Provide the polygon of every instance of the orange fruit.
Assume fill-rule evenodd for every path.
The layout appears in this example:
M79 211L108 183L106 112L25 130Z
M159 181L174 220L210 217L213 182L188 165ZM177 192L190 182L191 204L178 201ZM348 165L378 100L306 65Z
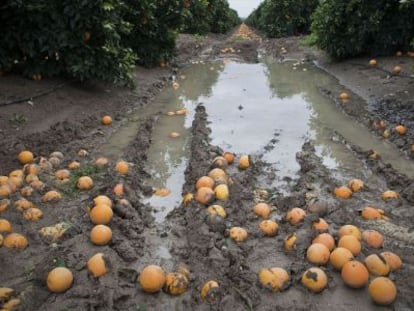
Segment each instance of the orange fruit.
M354 225L349 225L349 224L341 227L338 231L338 237L339 239L346 235L351 235L355 236L358 240L361 240L362 236L362 235L359 229Z
M211 205L207 208L207 212L210 214L215 214L220 216L221 217L225 218L227 215L227 214L224 208L220 205L214 204L216 205Z
M247 230L241 227L232 227L230 230L229 234L231 239L237 242L241 242L247 239L248 235L248 234Z
M390 271L395 271L399 269L402 265L402 261L400 257L396 254L392 252L386 251L380 254L387 262L390 267Z
M67 268L63 267L56 267L48 273L46 282L48 288L51 292L60 293L65 291L69 288L70 288L73 282L73 275L71 271Z
M112 207L112 201L108 196L104 195L99 195L93 199L95 205L105 204L109 206L110 207Z
M367 269L361 262L354 260L353 260L344 264L341 271L341 276L345 283L349 286L353 288L359 288L363 287L367 284L369 277L369 273Z
M336 187L334 190L334 194L338 197L343 199L347 199L351 197L352 195L352 190L346 186L342 186L340 187Z
M18 233L10 233L4 238L3 242L3 246L7 248L18 248L18 249L27 247L28 243L27 238L22 235Z
M319 219L312 222L312 228L316 230L321 232L322 231L327 231L329 229L329 225L328 224L323 218L319 218Z
M313 243L308 247L307 252L307 257L308 261L314 264L319 265L324 265L329 261L330 253L329 249L323 244L319 243Z
M214 200L215 196L215 192L210 188L204 187L200 187L197 191L195 195L195 200L200 203L208 205L209 204Z
M361 249L361 244L360 242L355 236L351 235L346 235L339 239L338 243L338 247L343 247L351 251L351 253L355 256L356 256L360 253Z
M207 302L210 303L214 302L219 290L219 285L216 281L212 280L211 280L207 282L206 282L201 289L201 290L200 294L202 299Z
M188 284L188 278L184 275L181 273L168 273L166 276L165 280L164 291L170 294L171 295L179 295L185 292Z
M264 219L268 219L271 212L271 208L269 204L262 202L258 203L253 207L253 212L258 216Z
M242 155L239 160L238 164L238 168L244 170L242 169L246 169L250 166L251 162L250 164L251 160L250 162L250 156L246 155Z
M111 228L105 225L101 224L100 224L93 227L90 233L90 238L93 244L98 245L105 245L109 243L111 241L112 237L112 232Z
M126 175L128 173L129 169L129 165L126 161L122 161L122 160L118 162L117 163L115 167L115 171L121 174Z
M371 59L369 62L369 64L371 67L375 67L377 65L377 61L375 59Z
M21 151L18 155L18 159L20 163L24 165L25 164L29 164L33 162L34 158L33 153L29 151L25 150L23 151Z
M7 233L11 233L12 231L12 227L9 221L5 219L0 219L0 233L7 232Z
M160 266L154 265L148 265L141 271L138 279L141 287L143 291L150 293L155 293L161 290L164 285L166 281L166 276L164 271Z
M87 263L87 267L89 272L95 277L100 277L106 274L108 271L105 260L106 260L103 253L97 253L90 258Z
M196 189L198 189L202 187L207 187L213 189L215 184L214 179L208 176L203 176L199 178L196 183Z
M317 293L321 292L327 285L328 281L328 280L326 273L321 269L316 267L312 267L308 269L302 274L301 282L306 288L312 292Z
M231 152L224 152L222 156L226 159L229 165L230 165L234 162L235 154Z
M364 261L367 268L370 273L370 274L378 276L386 276L390 272L390 268L387 261L380 255L374 254L370 254L372 255L367 256Z
M358 179L355 178L355 179L350 180L347 185L353 192L357 192L361 191L364 186L364 184L362 180Z
M289 282L290 277L289 276L285 269L277 267L272 267L274 268L264 269L264 268L259 270L258 274L260 283L261 283L263 287L267 288L275 292L285 289Z
M259 225L260 230L267 236L268 236L272 237L276 235L278 230L278 224L273 220L269 220L267 219L260 222Z
M374 302L380 305L388 305L392 303L395 299L397 294L397 289L394 283L389 278L383 277L377 277L369 283L368 291L370 296Z
M354 257L350 250L347 249L342 247L338 247L331 252L330 257L330 263L335 269L340 270L341 270L344 264L352 260L353 260Z
M226 178L227 176L226 172L223 170L219 168L215 168L211 170L208 174L208 176L214 180L219 177L221 177Z
M83 176L79 178L77 182L77 188L81 190L90 190L94 185L93 179L91 177L87 176Z
M335 247L335 241L333 237L328 233L321 233L313 239L312 243L320 243L324 245L328 248L329 251L332 251Z
M362 238L365 243L369 246L373 248L380 248L382 247L384 242L384 238L382 234L375 230L365 230L362 234Z
M286 220L292 225L296 225L303 221L306 215L306 211L301 208L296 207L294 208L293 208L286 213Z
M92 223L97 224L104 224L104 225L108 224L111 220L113 216L113 212L111 207L105 204L101 204L94 206L91 210L89 214Z
M219 184L214 188L214 192L216 199L220 200L225 201L228 199L229 195L229 190L227 185L225 184Z
M112 123L112 117L108 115L106 115L102 117L101 121L103 125L111 125Z

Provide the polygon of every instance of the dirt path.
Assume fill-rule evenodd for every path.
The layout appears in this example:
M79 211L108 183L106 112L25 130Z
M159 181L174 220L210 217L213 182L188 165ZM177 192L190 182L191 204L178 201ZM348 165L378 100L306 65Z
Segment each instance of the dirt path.
M317 60L320 67L337 77L352 97L345 105L330 90L320 90L346 112L380 136L386 129L390 130L389 142L396 145L402 152L395 157L414 157L410 147L414 141L413 105L414 85L407 69L414 61L406 57L380 58L377 70L366 66L368 57L337 64L328 62L321 52L301 45L299 37L267 41L254 36L252 40L245 40L237 35L197 37L181 34L177 46L177 56L173 67L149 69L136 68L137 89L129 90L92 83L80 85L66 81L49 80L36 82L13 76L0 77L0 175L6 175L13 170L22 168L15 157L21 149L32 150L37 158L48 157L54 151L63 152L63 159L52 169L44 169L38 176L47 185L44 190L34 192L28 199L43 211L43 218L36 222L28 222L12 204L0 216L12 222L13 232L24 233L30 244L23 251L0 247L0 286L12 287L21 304L14 310L327 310L414 310L413 287L414 266L412 233L414 214L414 181L396 171L380 159L372 159L368 150L347 144L358 160L371 170L382 185L373 182L346 201L332 196L333 187L341 186L316 155L312 142L306 143L296 157L301 168L299 179L293 182L289 194L283 195L259 189L259 179L269 178L259 157L252 158L253 166L240 172L234 164L226 170L231 178L229 200L218 202L227 210L228 218L208 215L205 207L193 200L173 210L161 226L156 224L150 207L141 200L154 192L148 184L149 175L145 169L153 128L160 111L142 121L135 138L123 154L102 168L95 165L96 152L119 128L131 113L151 104L155 96L166 86L170 86L182 68L192 62L228 57L245 62L258 62L258 50L281 60ZM308 245L317 232L310 226L320 216L331 224L329 231L336 239L339 227L350 222L363 229L377 229L385 235L384 247L375 251L363 243L362 253L356 257L361 260L370 253L388 250L400 254L404 267L390 275L398 287L398 299L389 307L378 307L369 300L367 290L352 290L344 286L339 274L328 265L324 268L329 276L329 287L319 295L311 294L300 285L300 276L310 265L304 258ZM211 145L205 107L199 104L192 126L191 154L186 171L182 194L193 193L196 180L209 172L212 160L223 152L219 147ZM172 297L163 292L150 295L140 290L136 282L139 269L153 262L162 266L169 272L184 264L191 271L188 288L183 295ZM112 242L105 246L96 246L89 241L89 233L92 227L88 214L93 198L101 193L113 198ZM282 293L272 293L259 284L257 274L261 267L283 266L288 272L291 280ZM44 283L49 270L60 263L71 269L75 277L72 287L63 294L51 294ZM251 211L255 203L265 200L273 207L271 217L280 223L277 237L264 237L258 227L259 220ZM75 187L76 177L63 184L55 179L54 170L67 167L73 160L79 161L81 168L72 172L72 176L86 174L93 177L95 184L91 191L78 191ZM86 268L87 259L98 251L105 254L109 273L100 278L91 277ZM383 209L392 221L363 221L358 212L369 202ZM62 238L53 241L39 234L40 228L63 222L67 229ZM220 285L211 304L204 303L199 294L204 282L215 279ZM303 223L292 227L283 217L294 206L303 207L308 213ZM249 231L247 242L236 243L229 238L229 228L240 225ZM385 202L380 199L380 188L383 184L399 193L399 199ZM42 195L53 188L62 193L63 199L53 203L42 202ZM127 176L114 172L115 161L123 158L131 164ZM285 251L284 239L293 233L297 235L296 251ZM316 198L328 208L319 215L311 212L311 206ZM156 253L158 243L167 240L169 257L165 258ZM403 75L387 75L392 64L403 65ZM401 137L393 128L401 121L409 128L407 134ZM101 125L100 120L104 114L111 114L115 122L109 127ZM112 191L117 183L124 183L125 193L119 198ZM373 128L373 121L386 121L386 128ZM36 98L19 104L2 105L19 99ZM8 196L12 203L21 198L20 192ZM55 88L53 92L39 97L35 96ZM79 149L86 149L88 154L79 155Z

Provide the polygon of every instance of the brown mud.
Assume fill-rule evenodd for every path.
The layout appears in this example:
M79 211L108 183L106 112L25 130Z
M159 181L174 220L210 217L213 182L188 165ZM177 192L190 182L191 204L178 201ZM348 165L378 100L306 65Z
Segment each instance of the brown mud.
M316 155L311 141L306 143L296 157L300 166L299 179L292 182L290 194L282 195L274 189L260 189L259 180L267 177L259 155L252 159L253 166L240 172L234 164L227 170L231 179L229 200L220 203L227 210L228 218L208 216L203 205L191 201L187 206L181 205L171 212L162 226L156 226L150 205L142 204L142 198L152 194L153 189L148 185L149 173L144 170L153 127L161 110L142 122L132 143L118 155L132 164L127 176L114 173L115 159L101 169L93 164L99 148L119 128L130 113L151 104L154 98L182 68L193 61L230 57L245 62L258 62L258 51L284 61L317 61L318 66L337 77L352 98L344 104L330 90L321 90L338 107L381 137L384 130L373 127L375 121L384 120L391 133L387 141L400 149L396 157L414 157L410 147L414 142L413 104L414 86L409 70L414 61L406 57L378 58L379 68L374 69L367 67L368 57L339 63L330 62L320 51L301 44L301 38L249 41L227 36L195 37L181 34L177 46L177 56L172 67L148 69L136 68L137 89L131 90L90 82L83 84L59 80L31 81L15 76L0 77L0 175L6 175L12 170L22 168L15 157L23 149L32 150L37 158L46 157L53 151L61 151L65 156L58 168L64 168L75 159L83 166L72 174L90 174L96 183L91 191L81 192L74 187L75 178L63 185L56 182L52 170L42 172L39 178L47 184L46 190L57 189L63 194L63 199L55 203L41 203L41 193L35 192L29 199L43 211L43 218L37 222L28 222L12 205L0 215L12 223L13 231L26 235L30 245L22 251L0 247L0 286L12 287L21 303L15 310L330 310L413 310L414 242L412 238L414 214L414 180L398 172L380 159L371 160L369 150L349 144L338 133L336 140L348 146L355 157L377 177L368 181L364 189L346 201L332 196L333 187L341 185ZM328 265L324 268L329 278L328 288L318 295L308 292L300 283L301 273L311 266L305 259L306 250L315 233L310 224L320 216L309 211L303 223L295 227L284 221L284 214L291 208L297 206L307 209L316 199L327 208L320 213L330 224L329 232L335 236L340 225L351 223L364 229L377 229L385 235L384 249L375 250L363 244L362 252L357 258L361 260L368 254L388 250L400 254L404 267L390 275L398 287L398 297L390 307L380 307L370 301L367 289L352 290L343 285L339 274ZM182 190L183 194L193 192L196 179L208 173L212 159L224 151L210 143L206 110L200 102L192 126L191 153ZM184 263L191 272L188 288L183 295L175 297L163 293L146 294L138 287L137 278L140 268L151 263L159 264L169 272ZM114 200L114 216L110 224L113 232L112 242L106 246L94 246L89 240L89 232L92 227L87 211L97 194L106 194ZM290 274L289 286L280 293L273 293L259 284L257 274L261 267L282 266ZM74 273L74 283L70 289L60 294L49 293L45 282L48 271L62 263ZM271 217L280 223L277 237L264 237L258 227L259 220L252 212L253 204L264 199L274 208ZM104 252L110 272L98 279L89 275L86 266L87 258L98 252ZM391 220L390 225L380 221L363 221L358 212L366 205L373 205L384 210ZM65 222L69 228L60 240L52 241L40 237L39 228ZM199 293L203 284L212 278L220 285L211 304L202 301ZM231 226L242 226L250 232L247 241L235 244L228 236ZM157 257L153 243L161 240L168 240L170 260ZM298 237L296 251L286 251L283 247L283 240L295 231ZM112 189L118 183L124 183L127 205L113 194ZM401 195L397 200L382 201L380 195L385 189L393 189ZM105 114L111 114L115 121L112 127L101 126L100 118ZM394 131L394 126L402 121L408 128L407 135L401 136ZM404 67L402 76L390 74L393 63ZM17 191L9 198L14 202L21 197ZM80 148L89 151L87 156L78 156ZM21 99L29 99L20 103L10 104Z

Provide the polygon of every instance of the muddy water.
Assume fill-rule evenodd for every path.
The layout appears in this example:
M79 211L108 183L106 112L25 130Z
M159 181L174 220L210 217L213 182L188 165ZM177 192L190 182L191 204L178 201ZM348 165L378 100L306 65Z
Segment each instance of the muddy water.
M299 166L295 159L296 152L300 151L305 140L313 140L324 164L332 170L337 178L344 181L353 176L368 178L370 174L345 146L336 137L335 132L340 133L346 140L367 150L374 149L381 155L384 161L390 163L400 171L414 177L414 167L411 162L395 157L396 149L373 135L351 118L346 115L328 98L319 91L324 88L338 94L343 89L336 80L311 65L266 62L257 64L243 64L229 61L221 72L216 83L206 95L201 95L198 100L205 104L210 121L212 144L239 154L263 155L263 159L270 164L275 173L275 177L271 185L281 187L289 180L296 177ZM193 72L210 71L212 65L201 65L190 68Z

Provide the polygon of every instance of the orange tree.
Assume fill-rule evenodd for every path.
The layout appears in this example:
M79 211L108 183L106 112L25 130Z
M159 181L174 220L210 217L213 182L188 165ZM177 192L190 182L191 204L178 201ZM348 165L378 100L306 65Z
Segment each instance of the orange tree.
M245 23L259 30L269 37L282 37L294 35L304 34L309 32L311 14L315 9L320 1L317 0L265 0L248 16Z
M132 84L131 74L136 57L132 50L121 43L121 35L131 31L131 25L123 20L122 16L127 9L124 3L114 0L63 0L59 1L47 0L7 0L0 5L0 27L2 34L0 38L0 70L4 71L13 70L21 72L26 76L39 78L43 76L68 75L80 80L91 79L97 79L122 84Z
M227 0L185 0L185 5L188 10L185 15L184 24L181 31L186 33L201 34L205 34L209 32L218 33L226 33L239 23L239 19L236 11L230 8Z
M127 45L131 47L138 57L138 62L143 65L152 65L157 64L161 61L167 60L171 58L175 47L175 41L178 31L182 24L186 11L186 7L185 0L126 0L129 9L124 18L133 26L132 31L128 33L124 33L123 40Z
M317 45L333 57L339 59L364 54L378 55L391 53L397 49L407 49L414 36L414 1L381 0L375 1L351 0L324 0L319 6L312 17L312 23L311 27L313 39Z
M161 60L167 60L173 53L177 31L181 25L186 11L185 0L127 0L123 1L111 0L6 0L0 3L0 72L14 70L34 79L59 75L73 77L80 80L95 79L119 84L133 85L132 74L136 62L146 65L157 64Z

